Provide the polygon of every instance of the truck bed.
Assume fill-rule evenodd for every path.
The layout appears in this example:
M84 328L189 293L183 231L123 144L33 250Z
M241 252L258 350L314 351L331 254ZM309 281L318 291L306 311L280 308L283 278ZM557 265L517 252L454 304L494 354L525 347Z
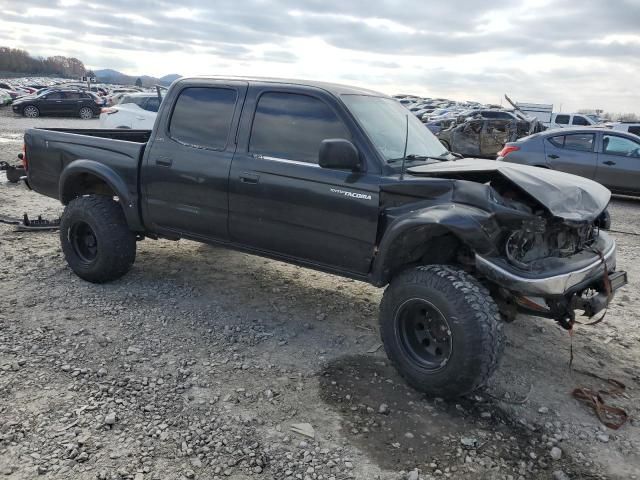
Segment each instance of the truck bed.
M137 189L138 167L148 140L151 134L151 130L99 129L36 128L27 130L25 137L26 153L28 165L27 174L30 187L39 193L55 198L60 198L59 183L61 173L66 166L72 162L78 160L98 162L113 170L126 183L127 189L133 198L137 198Z

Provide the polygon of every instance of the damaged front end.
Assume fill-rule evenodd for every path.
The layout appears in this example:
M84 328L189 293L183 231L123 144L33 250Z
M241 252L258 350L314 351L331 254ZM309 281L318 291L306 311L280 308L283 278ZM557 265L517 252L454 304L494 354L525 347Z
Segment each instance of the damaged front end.
M518 311L555 319L565 328L570 329L575 320L575 311L579 310L589 317L596 315L608 305L616 291L627 283L626 272L616 272L616 246L612 237L598 227L598 220L608 205L611 193L599 184L571 175L530 167L503 168L500 164L478 160L471 160L416 168L411 173L419 175L452 178L461 181L453 199L461 203L478 205L483 189L491 199L493 205L483 207L491 211L501 233L496 238L495 250L488 252L476 252L472 267L476 275L488 284L504 317L513 319ZM469 180L479 186L469 188Z

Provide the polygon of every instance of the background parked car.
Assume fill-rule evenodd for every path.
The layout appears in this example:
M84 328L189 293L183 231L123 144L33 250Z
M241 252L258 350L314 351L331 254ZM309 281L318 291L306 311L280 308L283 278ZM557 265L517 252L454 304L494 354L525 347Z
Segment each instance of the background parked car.
M597 181L616 193L640 195L640 137L620 131L592 127L588 128L555 129L532 135L506 144L499 154L497 161L504 161L554 169L582 176Z
M467 121L445 130L441 130L437 135L442 144L450 151L461 154L466 157L474 157L495 158L506 142L515 140L528 134L530 130L530 122L501 119L484 119L480 118Z
M617 131L621 131L631 133L640 136L640 123L636 122L618 122L614 123L610 123L606 126Z
M552 113L551 122L545 125L551 129L575 126L588 126L600 124L598 117L589 115L572 113Z
M4 106L9 105L12 101L12 99L10 95L5 91L1 89L0 90L0 106Z
M106 128L151 129L155 121L160 103L157 93L133 93L124 95L119 104L102 109L100 116L100 128Z
M47 89L42 93L32 96L22 97L13 102L12 106L14 113L22 114L27 117L35 118L41 115L55 115L78 116L84 119L90 119L99 114L101 106L95 102L97 101L90 93L79 90Z

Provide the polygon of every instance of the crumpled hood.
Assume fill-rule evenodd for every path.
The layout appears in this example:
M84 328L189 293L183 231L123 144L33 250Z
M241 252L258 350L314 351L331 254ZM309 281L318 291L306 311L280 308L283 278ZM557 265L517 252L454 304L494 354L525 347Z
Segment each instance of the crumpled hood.
M593 181L579 176L542 168L489 160L471 159L432 163L406 169L411 175L468 180L485 183L500 175L517 186L536 200L554 216L570 221L591 221L597 218L610 202L611 193L607 188Z

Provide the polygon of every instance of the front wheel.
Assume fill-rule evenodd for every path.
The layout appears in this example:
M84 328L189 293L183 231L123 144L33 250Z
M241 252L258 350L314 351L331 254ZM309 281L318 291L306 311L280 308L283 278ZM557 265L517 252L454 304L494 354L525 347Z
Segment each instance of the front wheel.
M28 105L24 107L23 111L23 115L28 118L36 118L40 116L40 112L39 110L36 106L32 105Z
M120 278L128 271L134 262L136 251L136 238L134 233L130 231L120 204L110 197L97 195L90 195L74 199L67 205L61 218L60 231L60 238L63 252L70 267L79 277L94 283L103 283Z
M413 268L402 273L392 280L383 297L380 310L380 333L387 355L400 373L412 387L431 396L450 398L467 394L484 385L496 369L503 349L502 327L497 306L486 288L464 271L445 265L432 265Z

